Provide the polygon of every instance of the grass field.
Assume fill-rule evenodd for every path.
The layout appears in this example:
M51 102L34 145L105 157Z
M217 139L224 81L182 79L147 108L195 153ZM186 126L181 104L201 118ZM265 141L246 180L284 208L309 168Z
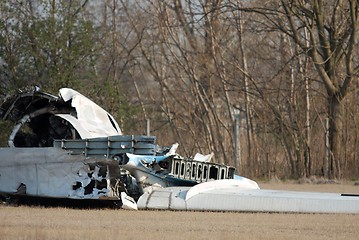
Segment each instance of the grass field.
M0 239L84 239L88 240L109 239L214 239L335 239L359 239L359 214L297 214L263 213L208 212L154 211L132 211L117 209L77 209L53 207L54 208L0 205ZM262 189L282 189L286 190L359 193L359 186L352 183L338 184L303 184L273 182L269 183L259 183Z

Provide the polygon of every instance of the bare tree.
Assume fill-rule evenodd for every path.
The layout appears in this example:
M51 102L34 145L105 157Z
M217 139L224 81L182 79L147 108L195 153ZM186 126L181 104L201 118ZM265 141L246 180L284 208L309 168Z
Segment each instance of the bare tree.
M291 38L301 49L306 54L311 58L318 74L326 89L327 101L327 113L329 120L329 140L330 154L328 176L341 178L341 140L343 125L343 101L348 93L351 82L355 80L357 74L359 69L354 60L354 49L357 44L358 6L358 1L352 0L344 1L338 0L324 1L320 0L310 1L291 1L283 0L279 3L270 1L265 2L261 7L257 7L250 9L261 14L265 17L266 22L263 22L268 28L280 30Z
M212 151L217 153L217 160L224 162L232 162L233 156L232 128L233 124L232 113L232 105L226 81L226 69L223 62L223 43L221 21L221 1L214 2L208 1L193 2L189 1L172 1L168 2L156 1L149 1L148 3L138 2L137 7L147 9L142 15L151 20L145 23L142 22L128 11L128 18L136 32L137 38L142 40L138 46L143 59L139 60L143 71L150 73L160 89L158 96L153 96L159 100L160 109L174 130L175 134L190 155L195 151Z

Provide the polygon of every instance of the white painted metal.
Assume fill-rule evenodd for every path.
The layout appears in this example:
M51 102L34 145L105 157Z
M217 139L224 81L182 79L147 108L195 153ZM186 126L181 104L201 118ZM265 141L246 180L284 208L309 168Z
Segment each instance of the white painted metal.
M242 189L236 186L223 188L219 187L201 192L198 192L188 198L186 196L191 192L191 188L176 187L160 189L156 189L151 193L146 193L142 195L137 204L139 209L161 209L184 210L219 211L236 211L271 212L288 212L311 213L344 213L359 214L359 197L353 196L341 196L341 194L333 193L303 192L269 190L251 189Z
M97 199L101 197L111 197L112 195L110 186L101 190L95 189L89 194L84 194L84 186L88 185L93 180L101 181L102 177L97 175L98 169L90 171L89 167L87 163L95 161L82 156L74 156L63 150L58 148L48 147L50 148L0 148L1 155L0 164L0 193L16 194L21 185L26 186L26 195L41 197L69 198L80 199ZM83 186L74 190L73 186L77 182ZM91 173L91 178L87 175Z
M194 187L190 188L187 194L186 193L186 198L185 200L187 201L194 196L197 196L198 194L213 191L229 189L239 189L243 190L248 189L259 189L259 188L258 184L254 181L244 177L240 177L240 179L226 179L215 181L205 182L201 184L195 185Z
M253 190L231 191L227 190L222 191L218 190L199 194L186 201L187 209L196 210L208 210L231 211L248 211L271 212L290 212L313 213L359 213L359 197L344 197L339 194L329 193L296 192L268 190Z
M121 192L121 196L122 206L123 209L132 210L138 210L137 205L134 199L126 194L125 192Z
M77 118L73 118L69 117L65 119L75 126L81 125L81 132L85 135L80 138L88 138L103 137L117 135L121 135L122 133L117 123L113 117L107 112L99 106L89 99L76 91L72 89L68 88L63 88L59 90L62 97L65 102L72 100L71 105L76 108ZM64 114L62 114L57 116L64 118Z
M169 187L167 188L161 188L155 189L151 192L145 192L139 199L137 203L138 209L160 209L183 210L187 210L185 199L187 192L191 187Z

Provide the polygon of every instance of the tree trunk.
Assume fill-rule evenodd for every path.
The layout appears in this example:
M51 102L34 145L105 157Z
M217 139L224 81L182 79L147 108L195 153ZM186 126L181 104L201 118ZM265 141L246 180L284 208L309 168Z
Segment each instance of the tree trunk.
M305 131L305 135L306 143L305 141L304 159L305 171L306 177L312 176L311 175L312 169L312 165L310 153L311 145L311 134L310 115L310 94L309 85L310 85L308 77L305 76L305 84L306 108L305 113L306 111Z
M328 106L329 118L329 141L331 153L329 159L329 173L328 177L332 179L334 178L341 179L341 169L340 165L341 159L341 144L343 121L343 114L344 110L342 102L337 96L333 96L329 98Z
M252 155L253 134L252 131L252 117L251 100L249 94L249 80L247 75L243 74L244 87L245 103L246 124L247 148L247 171L249 174L249 176L254 176L255 169L253 168L257 167L254 163L255 160ZM242 20L242 16L243 12L238 15L238 35L241 54L241 62L243 70L246 74L248 72L247 57L247 56L243 43L243 35Z

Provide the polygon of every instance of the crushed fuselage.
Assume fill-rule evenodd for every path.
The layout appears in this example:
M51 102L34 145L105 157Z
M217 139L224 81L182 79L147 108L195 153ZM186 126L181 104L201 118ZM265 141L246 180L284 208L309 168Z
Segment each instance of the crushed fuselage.
M168 187L173 186L191 186L211 180L230 179L234 178L234 168L218 164L181 157L175 153L175 149L157 147L154 136L143 136L123 135L118 125L112 116L96 104L81 94L71 89L63 88L58 96L41 92L36 89L31 89L27 91L20 91L15 95L8 98L0 107L0 118L14 122L14 126L8 139L8 147L0 149L0 193L13 195L79 199L101 199L120 200L124 193L137 200L148 186Z

